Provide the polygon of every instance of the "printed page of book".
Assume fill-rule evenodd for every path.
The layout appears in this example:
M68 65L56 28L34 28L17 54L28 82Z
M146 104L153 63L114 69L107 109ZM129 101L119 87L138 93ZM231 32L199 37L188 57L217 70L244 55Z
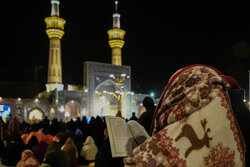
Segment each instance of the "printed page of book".
M132 150L136 144L136 143L129 129L125 120L119 117L111 116L105 116L106 123L109 136L110 145L111 147L112 157L124 157L128 155Z
M129 129L130 129L130 131L135 140L137 145L139 145L143 143L146 139L150 137L144 127L138 123L138 122L134 120L129 120L127 124Z

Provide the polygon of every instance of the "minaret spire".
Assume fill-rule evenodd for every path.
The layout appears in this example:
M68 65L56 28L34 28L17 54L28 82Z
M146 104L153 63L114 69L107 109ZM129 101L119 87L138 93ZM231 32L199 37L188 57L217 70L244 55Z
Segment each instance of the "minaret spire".
M117 13L118 9L118 1L115 1L115 13Z
M46 26L47 24L46 32L50 40L49 51L48 75L48 80L46 86L46 91L48 92L52 91L56 89L59 90L63 90L64 85L62 83L62 75L61 54L61 38L63 37L64 33L64 25L66 22L64 19L59 17L59 7L60 1L58 0L51 0L51 16L46 18L45 17Z
M112 63L113 65L117 65L121 66L122 64L122 59L121 50L125 42L124 41L124 37L126 32L120 28L120 14L117 12L118 8L118 1L115 1L115 14L114 12L112 16L113 18L113 29L108 30L107 32L109 36L109 44L112 49Z
M116 11L118 11L118 1L115 1L115 13L111 16L113 16L113 28L117 28L120 29L120 14Z
M59 17L59 9L60 1L58 0L51 0L51 16L55 16Z

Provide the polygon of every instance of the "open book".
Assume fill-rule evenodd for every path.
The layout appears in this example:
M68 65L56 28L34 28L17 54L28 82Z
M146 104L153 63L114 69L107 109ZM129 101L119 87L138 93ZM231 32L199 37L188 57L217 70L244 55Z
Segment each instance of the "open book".
M108 132L112 155L112 157L124 157L128 155L133 149L144 142L149 136L143 126L142 126L136 121L132 120L127 123L126 122L123 118L112 116L106 116L105 118Z

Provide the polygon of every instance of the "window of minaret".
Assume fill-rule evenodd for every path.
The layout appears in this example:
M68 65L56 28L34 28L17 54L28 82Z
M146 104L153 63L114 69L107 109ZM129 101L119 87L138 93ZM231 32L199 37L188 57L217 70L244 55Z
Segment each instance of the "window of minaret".
M51 72L49 68L48 73L49 78L51 76Z
M53 19L51 24L53 28L54 26L55 28L55 21Z
M56 50L56 64L58 64L58 50Z
M53 64L53 49L51 49L51 64Z
M58 52L59 58L58 63L61 64L60 54L61 50L59 48Z
M61 72L59 68L58 70L58 76L60 77L61 76Z
M56 76L56 71L57 70L53 69L53 76Z

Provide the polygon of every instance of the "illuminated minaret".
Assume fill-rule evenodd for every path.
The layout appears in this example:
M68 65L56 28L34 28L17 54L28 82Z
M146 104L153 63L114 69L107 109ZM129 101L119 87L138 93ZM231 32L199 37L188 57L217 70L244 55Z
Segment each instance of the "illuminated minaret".
M115 13L111 16L113 16L113 29L111 29L107 31L109 38L109 44L112 49L112 63L113 65L117 65L121 66L122 64L122 57L121 50L125 42L124 41L124 36L126 32L124 30L120 29L120 15L117 11L118 3L118 1L115 1Z
M46 18L45 17L46 27L46 32L49 38L50 38L49 53L48 75L48 78L46 86L46 91L48 92L52 91L56 89L59 90L63 90L64 85L62 83L62 75L61 54L61 38L63 37L64 33L64 25L66 21L62 18L59 17L59 7L60 1L58 0L51 0L51 16Z

